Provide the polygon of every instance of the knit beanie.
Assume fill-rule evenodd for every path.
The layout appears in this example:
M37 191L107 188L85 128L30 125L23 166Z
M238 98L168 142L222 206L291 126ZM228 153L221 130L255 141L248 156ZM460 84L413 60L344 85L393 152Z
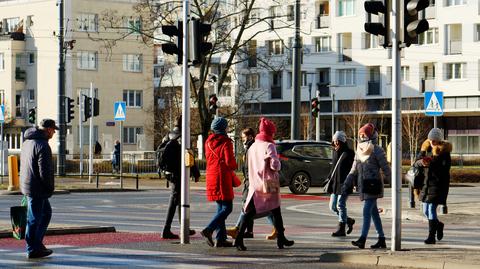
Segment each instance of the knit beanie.
M345 132L343 131L336 131L334 135L333 136L332 140L335 141L340 141L344 143L345 143L347 139L346 136Z
M442 131L438 128L432 128L428 134L428 139L434 141L442 141L443 139L443 135Z
M369 139L370 140L377 138L377 134L375 128L375 126L371 123L367 123L359 129L358 135L360 136L362 134L366 135Z
M211 124L211 130L216 134L221 134L226 135L226 130L228 126L228 123L226 119L222 117L218 117L214 119Z
M272 136L274 135L276 131L276 127L274 123L271 121L265 118L261 118L260 121L259 127L259 131L260 133L264 133L270 136Z

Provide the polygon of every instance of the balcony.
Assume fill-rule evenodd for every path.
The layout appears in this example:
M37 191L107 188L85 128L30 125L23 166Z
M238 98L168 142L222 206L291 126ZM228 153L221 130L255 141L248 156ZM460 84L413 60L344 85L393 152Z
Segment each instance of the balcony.
M281 86L272 86L271 89L271 94L270 98L273 99L281 99L282 97L282 90Z
M462 54L462 41L460 40L452 40L448 42L450 43L449 44L447 50L447 54L450 55L455 55Z
M18 81L25 81L26 79L26 71L21 69L18 67L16 67L15 72L15 79Z
M255 56L249 56L248 59L248 67L257 67L257 57Z
M316 17L316 29L327 28L331 27L330 26L330 16L328 14L324 14Z
M329 97L330 95L330 91L329 87L325 85L317 84L318 86L319 96L322 97Z
M380 81L368 81L367 95L369 96L374 95L380 95Z
M350 48L341 48L339 52L339 62L351 62L352 60L352 49Z
M434 77L432 78L421 79L420 84L420 88L422 93L426 91L432 91L436 90L436 82Z

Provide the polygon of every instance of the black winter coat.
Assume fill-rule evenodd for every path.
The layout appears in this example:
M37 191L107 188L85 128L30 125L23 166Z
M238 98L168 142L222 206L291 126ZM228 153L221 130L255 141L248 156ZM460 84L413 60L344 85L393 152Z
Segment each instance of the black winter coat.
M433 155L432 159L430 162L426 179L421 192L420 198L422 202L438 204L446 204L446 202L449 190L450 176L451 158L450 153L452 149L452 145L444 140L440 145L436 146L437 148L432 149Z
M242 200L244 203L247 199L249 187L248 168L248 162L247 158L248 154L248 150L250 147L255 141L256 140L252 139L246 142L245 153L244 157L245 156L243 164L241 168L242 168L242 172L244 177L244 187L242 191Z
M45 131L34 128L30 128L25 131L24 136L24 142L22 146L20 160L21 158L20 176L21 190L24 195L34 198L48 198L52 196L54 189L54 168L51 149L48 143L48 138Z
M349 173L353 163L355 154L353 150L350 149L346 143L342 143L342 144L338 151L334 150L332 157L332 164L330 172L327 178L330 178L333 173L333 178L331 178L331 182L328 186L327 191L330 194L335 194L339 195L343 192L341 190L344 182L346 178ZM339 163L335 173L333 171L337 162L338 162L342 153L345 153Z

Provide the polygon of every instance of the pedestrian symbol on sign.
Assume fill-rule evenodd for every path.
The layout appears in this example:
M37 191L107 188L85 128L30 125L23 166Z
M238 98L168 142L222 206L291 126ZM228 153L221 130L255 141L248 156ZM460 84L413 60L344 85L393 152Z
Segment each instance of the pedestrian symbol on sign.
M114 120L117 121L124 121L126 118L126 103L124 102L115 102L114 109Z
M428 116L439 116L443 115L443 92L425 92L425 101L424 99L425 114Z

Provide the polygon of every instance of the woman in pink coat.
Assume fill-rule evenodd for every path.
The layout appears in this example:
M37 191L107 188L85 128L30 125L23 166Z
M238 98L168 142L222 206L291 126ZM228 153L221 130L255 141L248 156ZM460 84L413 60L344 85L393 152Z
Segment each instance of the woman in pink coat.
M292 246L295 242L287 240L284 234L284 229L280 206L280 193L278 172L281 166L273 139L276 128L273 122L265 118L261 118L259 126L259 134L255 137L255 141L250 148L248 152L248 171L250 184L247 198L243 209L245 213L241 221L239 232L235 241L235 245L237 249L242 251L246 250L243 240L243 236L247 225L255 216L265 216L271 213L273 218L274 226L278 232L277 243L278 248L282 249L286 246Z

